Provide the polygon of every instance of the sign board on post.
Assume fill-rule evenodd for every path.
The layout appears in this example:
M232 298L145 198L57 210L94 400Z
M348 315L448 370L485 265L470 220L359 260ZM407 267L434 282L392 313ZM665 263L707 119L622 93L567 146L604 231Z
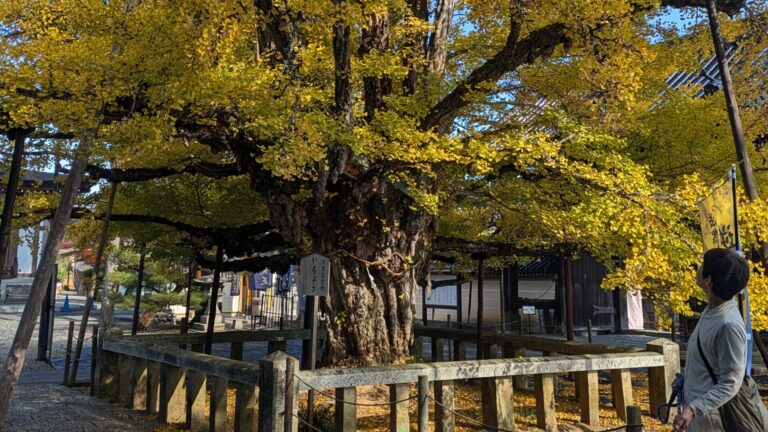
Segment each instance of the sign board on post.
M523 314L526 315L535 315L536 313L535 306L522 306Z
M299 294L307 296L327 296L329 289L330 263L330 259L316 253L313 253L301 259L300 264L300 277Z
M314 253L304 257L300 261L300 275L299 294L306 296L314 296L312 312L311 337L310 358L310 369L315 370L317 343L317 325L318 305L319 301L318 296L328 296L329 290L330 264L330 259L319 254ZM308 393L307 407L307 411L309 427L312 429L314 404L314 391L310 389Z

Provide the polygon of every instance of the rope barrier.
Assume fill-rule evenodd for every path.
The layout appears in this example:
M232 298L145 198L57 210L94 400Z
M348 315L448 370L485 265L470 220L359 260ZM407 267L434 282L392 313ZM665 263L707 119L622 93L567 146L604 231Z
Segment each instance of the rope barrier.
M293 375L294 378L301 382L305 385L311 390L336 402L356 406L370 407L385 406L389 406L404 402L407 402L418 398L418 395L403 399L395 401L390 402L368 403L361 403L349 401L342 400L335 398L335 396L317 389L309 385L306 381L302 380L299 376Z
M311 430L319 432L323 432L322 430L310 424L310 423L303 419L301 417L294 413L293 416L301 423Z
M500 428L490 425L488 425L480 421L473 419L458 412L445 406L445 405L438 401L428 394L426 394L427 399L432 400L435 404L440 406L445 410L476 425L481 427L481 428L493 431L506 432L516 432L516 429L508 429Z
M641 424L626 424L628 425L623 425L615 427L611 429L607 429L600 431L603 432L614 432L626 430L627 428L634 427L638 427L642 428L644 426Z

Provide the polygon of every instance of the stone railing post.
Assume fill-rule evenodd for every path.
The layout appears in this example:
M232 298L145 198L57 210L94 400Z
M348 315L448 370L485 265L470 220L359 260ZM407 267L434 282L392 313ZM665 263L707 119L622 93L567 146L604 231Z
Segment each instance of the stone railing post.
M210 431L225 431L227 423L227 407L228 379L211 376L207 378L210 391L209 429Z
M256 416L256 408L257 400L254 386L237 383L235 387L236 392L234 426L235 432L252 432L254 428Z
M676 373L680 372L680 361L679 346L675 343L666 339L660 338L649 342L646 346L646 350L662 354L664 359L664 366L658 367L648 368L649 380L649 392L650 412L656 412L657 407L667 401L671 394L672 390L672 382L674 381Z
M537 426L547 432L553 432L557 431L557 423L555 407L554 380L554 374L539 374L534 376L534 383L536 403L537 413Z
M206 403L206 398L207 376L203 373L187 371L186 396L186 415L185 428L192 431L206 430L208 426L206 419L205 407Z
M184 369L166 364L161 364L160 369L160 390L159 421L162 423L171 424L184 423L186 415L185 374Z
M132 409L137 410L143 410L146 408L147 400L147 376L147 360L140 358L132 358L131 379Z
M154 414L159 413L160 401L160 363L151 361L149 361L147 368L148 375L147 380L148 380L147 391L147 401L146 410L148 414Z
M390 404L390 432L410 432L409 410L408 408L409 402L405 399L408 399L410 395L410 386L407 384L389 384Z
M293 431L285 431L285 415L298 416L298 383L295 379L291 384L292 388L288 388L286 377L287 362L292 362L295 371L299 369L297 360L287 355L281 350L268 355L260 360L259 393L259 405L258 428L259 432L296 432L298 428L298 420L291 422ZM289 410L286 410L286 394L290 390L293 395L293 403Z
M345 388L337 388L335 392L336 397L335 412L335 430L339 432L353 432L357 430L356 406L353 404L356 403L356 387L347 387Z
M118 356L118 403L126 407L132 408L132 396L131 389L132 379L131 375L132 363L132 357L122 354Z
M111 402L117 401L118 389L118 355L115 353L110 351L102 350L98 358L99 363L98 368L98 397Z
M622 421L627 422L627 414L626 416L627 407L633 405L633 395L630 371L627 369L621 369L619 370L611 370L611 374L612 388L614 403L618 416Z
M598 375L597 371L576 372L577 382L581 392L580 398L581 406L581 422L593 427L599 426L599 390Z

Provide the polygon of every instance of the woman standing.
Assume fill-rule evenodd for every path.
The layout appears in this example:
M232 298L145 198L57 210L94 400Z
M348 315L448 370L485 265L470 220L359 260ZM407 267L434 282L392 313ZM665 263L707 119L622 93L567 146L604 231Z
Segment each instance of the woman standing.
M708 304L690 338L688 344L683 393L684 408L674 421L675 427L681 431L697 432L704 431L710 432L725 431L717 410L736 395L745 379L747 347L744 322L734 297L746 287L749 277L749 265L738 253L725 249L712 249L707 251L697 273L697 283L706 293Z

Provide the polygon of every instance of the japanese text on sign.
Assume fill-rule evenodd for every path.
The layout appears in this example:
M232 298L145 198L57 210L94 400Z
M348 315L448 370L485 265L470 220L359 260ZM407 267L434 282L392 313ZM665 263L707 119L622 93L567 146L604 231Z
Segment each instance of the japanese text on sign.
M329 288L330 264L330 259L318 254L311 254L301 259L300 264L300 275L299 294L309 296L327 296Z

